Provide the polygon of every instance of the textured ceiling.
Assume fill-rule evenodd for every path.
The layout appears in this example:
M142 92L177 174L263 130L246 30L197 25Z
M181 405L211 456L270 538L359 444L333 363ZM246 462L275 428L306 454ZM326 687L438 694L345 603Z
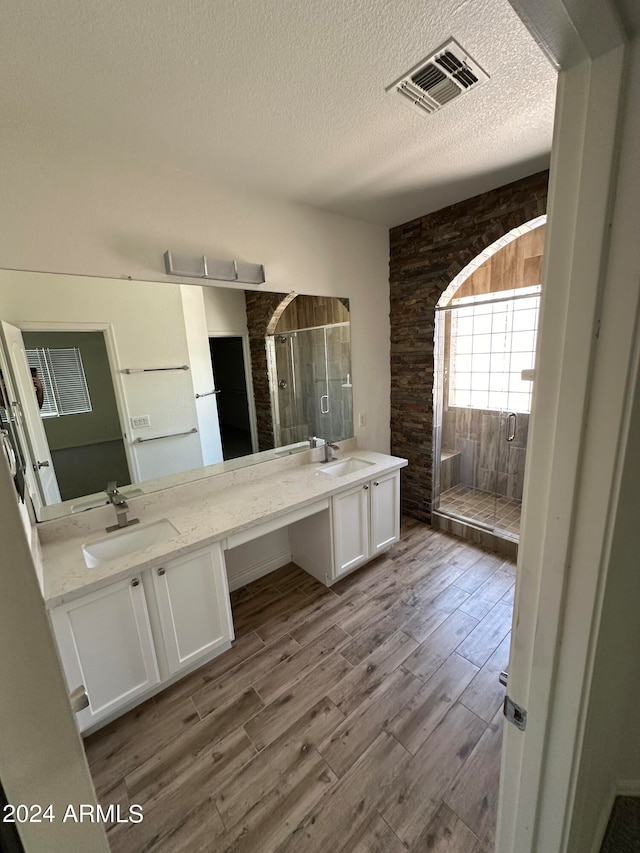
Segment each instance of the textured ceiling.
M506 0L261 0L176 0L85 2L74 0L4 0L0 36L0 107L4 121L19 124L34 133L72 139L111 157L135 156L170 169L186 170L226 186L239 186L390 226L546 167L551 143L556 74ZM419 116L384 88L448 39L453 35L487 71L492 79L430 117Z

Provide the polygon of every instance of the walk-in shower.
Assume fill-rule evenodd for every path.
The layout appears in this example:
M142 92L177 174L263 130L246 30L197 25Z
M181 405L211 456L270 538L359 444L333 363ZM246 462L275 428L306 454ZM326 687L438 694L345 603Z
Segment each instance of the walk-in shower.
M540 270L545 226L538 220L503 239L494 251L488 252L444 293L436 309L434 407L434 522L440 526L461 532L482 530L504 540L517 542L519 534L538 324L540 293ZM491 545L492 539L479 540Z

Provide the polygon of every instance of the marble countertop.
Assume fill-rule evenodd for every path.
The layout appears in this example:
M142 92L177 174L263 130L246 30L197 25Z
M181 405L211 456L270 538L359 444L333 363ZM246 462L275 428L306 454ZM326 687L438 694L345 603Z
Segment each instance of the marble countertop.
M81 546L106 536L105 527L116 522L113 507L105 506L39 526L43 565L43 596L49 609L147 569L157 567L168 560L180 557L199 547L204 547L258 524L272 520L336 494L358 484L403 467L408 463L405 459L349 447L341 456L361 459L372 464L351 474L334 478L321 473L320 453L316 450L231 473L200 480L129 500L129 515L144 524L166 518L175 526L179 534L164 542L109 561L90 569L85 564Z

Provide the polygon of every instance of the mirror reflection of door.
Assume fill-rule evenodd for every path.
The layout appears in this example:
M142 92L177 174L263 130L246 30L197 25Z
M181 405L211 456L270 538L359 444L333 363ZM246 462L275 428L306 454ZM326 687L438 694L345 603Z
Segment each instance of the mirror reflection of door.
M3 347L3 394L6 398L8 416L7 420L14 424L21 446L28 461L25 473L35 504L39 507L48 503L60 501L60 494L46 436L40 415L40 409L33 377L27 361L21 329L2 321L0 334Z
M209 343L216 393L220 431L224 461L247 455L253 452L248 394L246 378L246 369L243 348L243 341L241 337L209 337Z
M88 494L103 491L108 481L116 481L120 487L131 482L104 335L101 331L22 332L29 366L38 373L44 387L45 397L41 416L62 500L70 500Z

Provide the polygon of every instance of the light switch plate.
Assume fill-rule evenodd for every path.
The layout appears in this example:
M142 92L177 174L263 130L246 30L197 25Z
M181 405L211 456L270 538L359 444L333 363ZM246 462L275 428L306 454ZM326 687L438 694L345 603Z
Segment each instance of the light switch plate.
M150 427L150 419L149 415L142 415L140 416L131 416L131 424L133 428Z

